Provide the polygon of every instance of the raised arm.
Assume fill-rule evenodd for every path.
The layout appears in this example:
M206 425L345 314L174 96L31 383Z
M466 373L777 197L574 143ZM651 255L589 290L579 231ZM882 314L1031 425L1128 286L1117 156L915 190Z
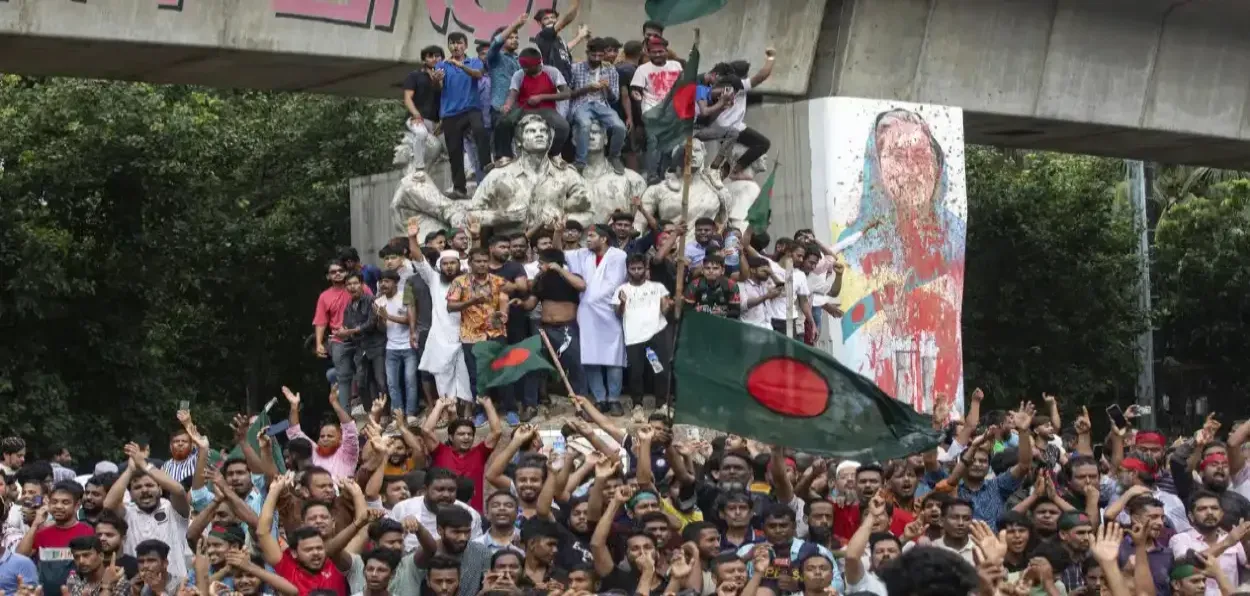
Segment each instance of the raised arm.
M1242 450L1242 447L1250 436L1250 423L1242 422L1230 435L1228 441L1228 453L1230 468L1230 477L1236 476L1243 468L1246 462L1246 458Z
M770 465L774 490L777 502L788 505L794 498L795 492L787 473L785 462L785 453L783 447L776 445L771 446Z
M1013 421L1019 437L1018 452L1023 455L1010 470L1011 475L1018 480L1026 477L1031 470L1033 461L1032 433L1030 428L1034 415L1034 406L1026 401L1015 414Z
M615 567L615 562L607 543L608 537L612 531L613 521L620 509L632 496L632 492L628 486L621 486L611 497L603 514L599 519L591 538L590 545L595 571L599 577L606 577Z
M584 459L583 464L575 469L569 476L560 492L556 497L556 500L561 503L565 503L571 499L575 490L585 482L586 477L593 473L596 463L602 460L602 455L597 452L590 452Z
M568 11L558 19L554 27L557 34L574 21L577 17L581 7L581 0L572 0Z
M282 391L289 405L289 412L288 419L289 425L286 431L288 439L302 438L314 443L302 430L300 426L300 416L301 398L299 394L292 392L288 387L283 386ZM333 388L332 393L336 391Z
M355 481L350 479L341 479L339 483L340 493L350 495L354 505L354 521L345 528L341 528L325 545L326 556L335 562L336 566L341 570L351 568L350 554L343 552L347 544L359 533L366 528L369 522L369 511L362 491Z
M233 550L226 553L227 564L231 567L240 570L261 580L262 584L267 585L283 596L299 596L299 589L287 580L268 570L253 563L248 552L243 550Z
M405 422L406 418L402 409L396 408L392 411L392 416L400 435L401 440L408 449L414 461L416 468L423 469L426 467L427 452L425 444L417 435L413 433Z
M434 403L430 412L422 423L421 427L422 437L427 450L432 453L437 447L439 442L436 436L436 432L439 421L442 419L444 411L450 408L453 412L455 407L454 398L445 396L441 396Z
M776 58L776 50L770 47L765 50L766 59L764 66L758 70L755 74L750 77L750 81L752 88L757 87L768 79L772 74Z
M635 435L638 445L638 453L636 475L637 486L641 489L657 490L650 457L652 442L655 435L654 429L647 425L636 428Z
M478 404L482 407L487 417L489 432L487 436L484 440L485 445L489 448L494 449L502 436L503 432L503 425L492 400L488 397L479 396L476 400Z
M888 517L886 514L884 501L878 494L871 498L868 506L869 510L852 536L846 546L846 557L844 561L844 577L847 585L853 585L862 580L866 571L863 565L863 560L875 521Z
M981 407L984 397L984 393L980 388L976 388L972 395L972 401L962 427L955 437L955 441L964 446L968 446L973 433L979 424Z
M584 412L590 417L592 422L611 436L619 445L624 445L626 434L622 429L617 426L601 412L590 403L590 400L583 396L573 396L571 399L578 410Z
M523 424L515 430L509 443L498 453L494 455L485 473L485 481L501 490L509 490L512 484L511 479L504 474L507 466L511 463L513 458L520 450L523 445L531 441L538 431L535 426L528 424Z
M259 517L259 525L253 536L266 563L271 567L279 564L283 556L282 548L279 544L272 531L275 511L279 497L286 490L293 485L294 475L291 471L277 478L271 485Z
M555 461L554 455L548 458L544 482L537 499L535 510L535 517L539 519L551 519L552 503L558 486L563 486L563 482L567 480L568 472L567 468L572 466L569 456L571 449L566 449L563 464L558 471L554 465ZM564 470L563 479L559 472Z
M140 449L137 444L132 442L125 445L124 452L130 460L130 463L110 488L103 502L103 508L112 511L125 518L125 509L124 498L130 482L136 471L135 460L143 461L143 468L138 468L141 470L146 468L147 462L143 459Z
M607 480L615 476L620 470L623 464L618 457L605 457L595 464L595 477L589 492L587 515L588 520L595 520L604 514L605 504L612 496L605 494L605 487Z

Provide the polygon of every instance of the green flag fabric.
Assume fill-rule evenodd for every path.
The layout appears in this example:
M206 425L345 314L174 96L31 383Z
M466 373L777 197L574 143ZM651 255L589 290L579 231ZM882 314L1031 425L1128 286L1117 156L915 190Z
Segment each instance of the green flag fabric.
M667 26L679 24L694 20L718 11L726 5L729 0L647 0L645 5L648 18Z
M644 121L648 135L655 135L660 155L671 155L674 149L693 133L695 117L697 83L700 54L696 43L692 48L681 75L661 102L643 114Z
M266 411L261 411L248 428L247 440L255 452L260 453L260 446L256 437L261 430L271 425L271 421ZM279 474L286 473L283 452L276 439L270 439L270 452ZM230 458L244 458L241 448L236 445L229 453Z
M799 450L865 461L883 461L929 450L938 445L940 433L932 429L931 418L892 398L866 378L846 368L829 355L771 330L700 312L691 312L682 320L674 366L679 392L674 422L707 427Z
M542 357L544 347L541 336L536 335L514 345L508 345L498 341L487 341L474 344L473 351L477 366L477 376L479 392L484 388L491 388L514 383L533 371L553 371L553 367Z
M745 218L755 233L761 233L766 231L771 222L771 201L775 180L776 164L772 170L755 201L749 209Z

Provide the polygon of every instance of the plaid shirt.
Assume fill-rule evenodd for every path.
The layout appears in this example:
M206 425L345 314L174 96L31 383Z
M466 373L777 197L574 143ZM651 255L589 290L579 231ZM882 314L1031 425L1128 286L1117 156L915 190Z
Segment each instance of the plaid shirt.
M579 106L586 103L595 102L611 105L612 100L619 94L620 85L619 80L619 74L614 66L602 61L597 69L592 69L587 62L580 62L572 65L572 72L571 89L575 91L589 86L600 79L608 84L605 89L578 97L572 100L572 108L575 109Z

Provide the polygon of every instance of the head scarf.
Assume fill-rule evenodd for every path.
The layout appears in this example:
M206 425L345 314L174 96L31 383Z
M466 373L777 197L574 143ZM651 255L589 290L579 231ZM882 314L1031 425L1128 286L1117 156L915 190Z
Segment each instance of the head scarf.
M1153 466L1138 458L1134 457L1127 457L1122 460L1120 466L1125 469L1147 474L1154 474L1155 470Z
M1141 431L1136 434L1135 441L1137 445L1141 445L1145 444L1152 445L1156 445L1163 448L1166 445L1164 436L1160 433L1153 431Z
M1200 462L1199 470L1204 470L1209 465L1220 463L1228 463L1228 458L1225 454L1217 452L1209 455Z
M439 255L439 260L440 264L443 259L452 259L456 261L460 261L460 254L455 250L443 250Z

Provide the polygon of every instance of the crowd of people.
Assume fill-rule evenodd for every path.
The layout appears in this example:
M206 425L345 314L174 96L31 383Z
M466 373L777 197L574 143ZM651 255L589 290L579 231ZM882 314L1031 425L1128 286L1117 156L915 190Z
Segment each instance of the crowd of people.
M437 45L421 49L422 66L408 75L402 87L416 167L423 168L427 136L441 135L447 148L452 178L451 198L467 198L466 150L479 179L494 166L514 157L513 134L523 114L539 114L552 130L551 155L572 163L580 172L587 164L592 123L597 123L606 134L608 163L621 175L627 166L640 171L651 185L660 181L673 159L662 151L655 131L647 132L643 115L660 105L680 78L685 64L670 48L662 24L650 20L642 26L642 39L623 43L612 37L593 37L585 24L571 41L565 42L561 34L577 20L581 1L573 0L565 15L549 8L538 11L533 18L540 28L532 47L521 48L520 32L528 22L528 13L494 32L488 41L478 42L476 56L468 55L468 37L459 31L448 34L446 51ZM698 138L723 142L722 148L740 144L746 149L736 160L720 159L727 176L751 177L747 167L769 149L770 139L745 124L747 92L770 77L777 53L768 49L764 66L752 75L749 61L720 62L701 75L697 94ZM584 42L585 61L575 61L572 51Z
M571 596L590 594L740 596L867 594L886 596L968 595L1207 596L1249 592L1245 541L1250 530L1250 467L1245 466L1250 425L1237 423L1226 437L1214 415L1192 436L1169 437L1132 427L1133 410L1096 445L1087 411L1064 427L1056 398L1045 396L1046 415L1026 401L1013 411L981 412L983 393L976 391L963 417L939 406L933 424L945 433L939 447L902 459L877 462L828 459L731 435L681 439L665 413L624 429L580 395L572 398L580 414L566 422L559 451L533 425L518 425L509 434L489 398L478 399L489 421L484 436L469 419L456 417L441 431L439 413L457 409L454 398L440 398L422 425L411 425L380 396L359 425L330 391L331 422L307 420L301 395L283 388L290 413L284 433L240 413L232 435L217 443L198 430L190 411L177 411L167 461L153 460L149 444L127 443L122 461L98 461L89 475L76 476L74 455L62 447L29 446L19 436L0 439L0 508L4 521L0 557L0 589L4 594L153 595L231 594L509 596L544 593Z

